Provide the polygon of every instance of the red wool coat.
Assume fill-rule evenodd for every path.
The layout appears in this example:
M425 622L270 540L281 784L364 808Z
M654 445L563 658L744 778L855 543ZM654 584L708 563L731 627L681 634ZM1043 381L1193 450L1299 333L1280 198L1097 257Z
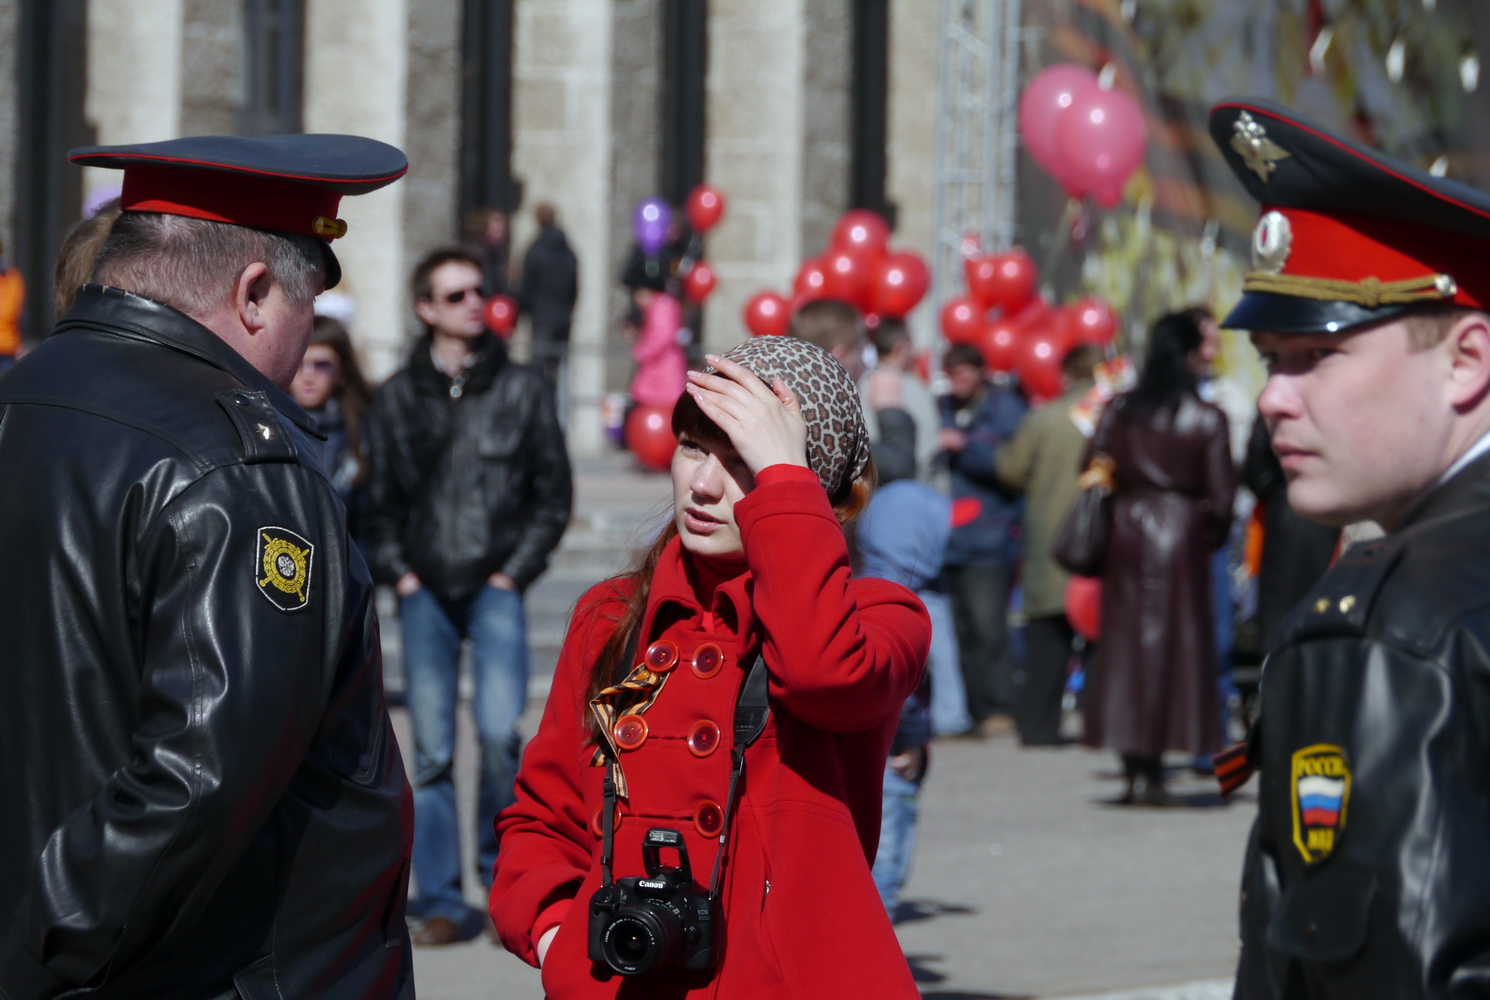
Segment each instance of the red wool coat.
M769 673L770 721L747 759L723 880L723 961L711 971L658 970L638 977L622 977L587 958L588 900L598 886L603 767L592 766L584 696L590 668L622 609L628 583L612 580L593 587L577 605L538 733L525 749L515 801L496 821L501 842L489 909L506 948L536 965L535 941L557 921L560 927L543 964L543 984L550 1000L610 997L831 1000L919 996L869 873L879 834L883 768L901 705L920 680L930 639L929 618L913 593L888 581L850 578L846 545L822 487L781 466L762 471L755 489L734 507L746 554L746 572L714 589L708 609L699 604L680 542L669 543L652 582L641 646L665 637L677 643L682 659L646 714L646 741L621 755L630 797L619 801L613 862L615 878L644 874L640 843L649 827L670 827L683 832L695 880L707 886L719 844L707 832L711 805L725 806L734 705L751 652L759 648ZM690 664L694 650L707 641L723 649L724 667L708 678L698 676ZM703 719L718 725L716 746L689 737Z

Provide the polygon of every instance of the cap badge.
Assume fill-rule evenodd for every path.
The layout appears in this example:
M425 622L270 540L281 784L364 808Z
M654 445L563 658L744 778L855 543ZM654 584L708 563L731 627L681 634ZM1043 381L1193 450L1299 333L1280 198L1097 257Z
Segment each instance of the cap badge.
M319 215L314 218L311 227L314 234L330 240L336 239L345 235L348 229L347 223L340 219L334 219Z
M314 546L298 534L278 526L263 526L258 531L258 566L263 575L255 574L255 582L259 590L275 607L288 612L302 609L308 604L308 591Z
M1252 243L1252 263L1255 271L1270 275L1276 275L1282 272L1291 251L1293 236L1288 218L1278 211L1269 211L1260 218L1254 231Z
M1231 146L1243 160L1246 166L1260 177L1264 183L1269 181L1279 162L1292 155L1268 138L1265 129L1247 111L1241 111L1234 125Z

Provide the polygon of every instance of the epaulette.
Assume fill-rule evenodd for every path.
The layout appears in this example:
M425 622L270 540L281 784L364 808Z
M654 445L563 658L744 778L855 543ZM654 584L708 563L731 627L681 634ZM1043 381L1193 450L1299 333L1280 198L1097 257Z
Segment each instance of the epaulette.
M1334 634L1360 634L1364 632L1375 600L1383 584L1400 557L1404 543L1400 537L1389 536L1358 543L1350 547L1289 616L1288 624L1283 631L1285 642Z
M291 462L296 460L298 452L291 436L287 433L279 415L264 392L241 389L217 392L213 396L237 429L242 446L244 462L250 464L268 462Z

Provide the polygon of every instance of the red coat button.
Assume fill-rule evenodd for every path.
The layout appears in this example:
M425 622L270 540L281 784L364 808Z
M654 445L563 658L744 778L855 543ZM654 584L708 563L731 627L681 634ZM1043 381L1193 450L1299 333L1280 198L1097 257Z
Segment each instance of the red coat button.
M649 645L644 655L644 661L646 666L655 673L667 673L675 667L679 659L679 651L677 645L670 640L663 639Z
M633 750L639 747L646 741L648 729L646 721L641 715L629 714L618 719L613 728L613 734L617 744L622 750Z
M596 808L590 825L593 833L597 838L603 836L603 806ZM622 816L621 809L618 803L613 819L613 829L618 829L620 825Z
M694 724L689 733L687 740L690 751L697 757L706 757L713 753L719 745L720 733L719 727L713 722L709 720L700 720Z
M710 839L718 837L722 831L723 825L723 813L721 807L715 802L711 800L703 800L697 806L694 813L694 826L701 836Z
M724 662L724 656L719 646L713 643L704 643L694 652L691 664L694 673L701 678L709 678L718 673Z

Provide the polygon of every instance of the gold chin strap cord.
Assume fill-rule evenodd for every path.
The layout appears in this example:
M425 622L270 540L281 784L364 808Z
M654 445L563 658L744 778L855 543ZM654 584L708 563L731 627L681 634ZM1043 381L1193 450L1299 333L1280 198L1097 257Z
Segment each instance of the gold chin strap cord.
M1325 301L1349 301L1367 308L1452 299L1458 292L1457 282L1448 274L1435 274L1388 282L1371 277L1356 281L1283 274L1251 272L1244 278L1244 292L1267 292Z

